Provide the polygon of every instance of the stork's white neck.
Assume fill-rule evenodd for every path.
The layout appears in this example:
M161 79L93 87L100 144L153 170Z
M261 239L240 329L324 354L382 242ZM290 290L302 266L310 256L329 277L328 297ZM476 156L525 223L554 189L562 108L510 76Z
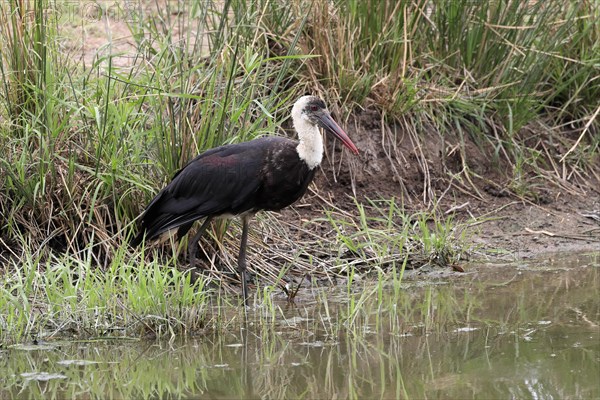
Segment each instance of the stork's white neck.
M300 126L295 125L299 139L299 143L297 147L297 151L300 158L305 161L309 168L312 169L316 167L321 163L323 155L323 140L318 128L318 127L307 122L307 123Z
M310 170L316 167L321 163L323 155L323 139L318 127L310 121L307 115L302 112L311 96L304 96L296 102L292 110L292 114L293 124L299 138L299 143L296 149L300 159L306 162Z

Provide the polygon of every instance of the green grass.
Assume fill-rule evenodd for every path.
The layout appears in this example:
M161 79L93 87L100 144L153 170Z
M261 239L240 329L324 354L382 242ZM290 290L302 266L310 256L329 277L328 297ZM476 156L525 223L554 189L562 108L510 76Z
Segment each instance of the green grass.
M190 273L178 271L172 263L165 265L158 262L146 263L142 255L132 258L124 248L117 252L108 268L102 271L95 266L91 246L79 257L63 255L45 259L27 247L25 254L29 256L4 266L12 273L1 276L0 285L0 339L3 343L32 338L46 340L66 335L75 338L83 338L91 336L132 337L142 336L165 337L201 331L209 326L208 310L214 300L210 299L212 291L205 286L207 282L202 278L192 281Z
M447 169L448 179L477 192L474 180L484 180L469 163L464 148L472 142L507 172L508 188L514 195L536 200L535 185L565 181L566 175L582 186L598 173L600 70L599 7L596 1L567 4L558 0L535 2L443 1L431 6L423 2L305 1L209 1L167 2L167 8L150 5L144 13L107 10L96 23L103 24L105 15L126 15L135 48L127 67L119 66L116 40L100 50L91 64L82 65L66 47L73 27L87 23L80 16L49 12L62 2L14 0L0 3L0 254L3 292L2 339L30 336L40 331L64 331L64 324L97 333L119 327L161 335L194 330L205 323L209 281L224 289L238 287L214 266L203 280L192 283L168 245L155 253L130 251L124 244L134 231L135 220L144 206L182 165L197 153L220 144L248 140L261 135L285 134L291 103L308 91L324 97L342 124L360 107L373 109L393 130L383 131L381 148L396 171L405 162L395 148L405 132L418 147L429 141L426 131L440 138L442 143L458 143L459 170ZM340 278L352 283L366 273L399 287L404 269L427 265L448 266L461 261L471 250L461 230L467 222L448 219L434 206L422 212L406 213L397 199L409 194L399 182L397 198L357 197L336 208L321 196L322 216L304 224L278 220L272 216L261 216L251 236L252 266L269 285L253 293L274 318L275 309L269 303L273 288L289 274L331 282ZM227 233L224 225L214 226L205 244L222 270L233 272L239 229L235 222ZM414 153L424 175L422 202L433 205L436 194L427 171L430 161L421 153ZM363 300L359 295L345 312L347 322L355 321ZM357 166L331 154L325 170ZM114 322L115 315L124 312L129 320ZM383 297L381 287L368 296Z

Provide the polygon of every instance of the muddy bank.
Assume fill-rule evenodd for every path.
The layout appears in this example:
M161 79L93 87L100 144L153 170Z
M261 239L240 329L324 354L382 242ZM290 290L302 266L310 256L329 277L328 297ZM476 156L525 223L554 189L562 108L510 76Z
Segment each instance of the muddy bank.
M494 148L488 143L477 143L474 137L443 137L432 127L426 131L408 131L400 125L383 123L381 118L376 112L362 112L351 115L346 126L349 134L362 153L357 157L340 153L340 145L328 143L329 156L324 163L322 173L317 176L316 191L320 194L303 203L319 202L319 198L326 197L338 206L349 210L355 207L353 198L348 194L352 192L360 199L397 198L407 211L434 210L441 217L452 216L456 222L473 221L467 234L484 249L497 251L499 257L530 257L550 252L600 250L600 157L597 153L585 170L564 169L565 179L550 167L558 165L559 155L569 150L564 148L549 150L549 143L541 142L531 149L547 155L536 164L549 166L535 170L529 165L522 166L520 171L508 156L494 156ZM523 130L532 136L543 126L534 122ZM317 214L322 206L308 207Z

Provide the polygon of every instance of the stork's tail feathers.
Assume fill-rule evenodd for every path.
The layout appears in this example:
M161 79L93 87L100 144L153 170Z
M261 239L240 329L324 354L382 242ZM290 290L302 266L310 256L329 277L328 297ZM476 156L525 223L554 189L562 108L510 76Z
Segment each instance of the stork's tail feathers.
M131 247L136 247L140 245L144 240L145 235L145 231L143 230L142 229L132 240L131 239L129 243Z

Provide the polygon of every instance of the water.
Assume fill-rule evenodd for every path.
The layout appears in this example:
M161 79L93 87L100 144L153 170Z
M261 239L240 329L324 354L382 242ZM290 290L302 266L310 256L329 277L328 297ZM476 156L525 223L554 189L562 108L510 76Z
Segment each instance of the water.
M532 398L537 399L600 398L600 274L598 256L533 262L514 266L481 266L476 274L465 274L426 284L421 277L405 284L400 294L387 287L382 292L382 300L378 300L377 289L364 288L353 293L355 300L368 299L355 311L347 302L348 295L334 292L306 294L298 308L286 308L283 303L276 305L277 318L272 322L266 310L255 311L248 325L232 323L224 330L169 343L146 342L138 340L58 341L35 344L27 343L0 350L0 398L342 398Z

